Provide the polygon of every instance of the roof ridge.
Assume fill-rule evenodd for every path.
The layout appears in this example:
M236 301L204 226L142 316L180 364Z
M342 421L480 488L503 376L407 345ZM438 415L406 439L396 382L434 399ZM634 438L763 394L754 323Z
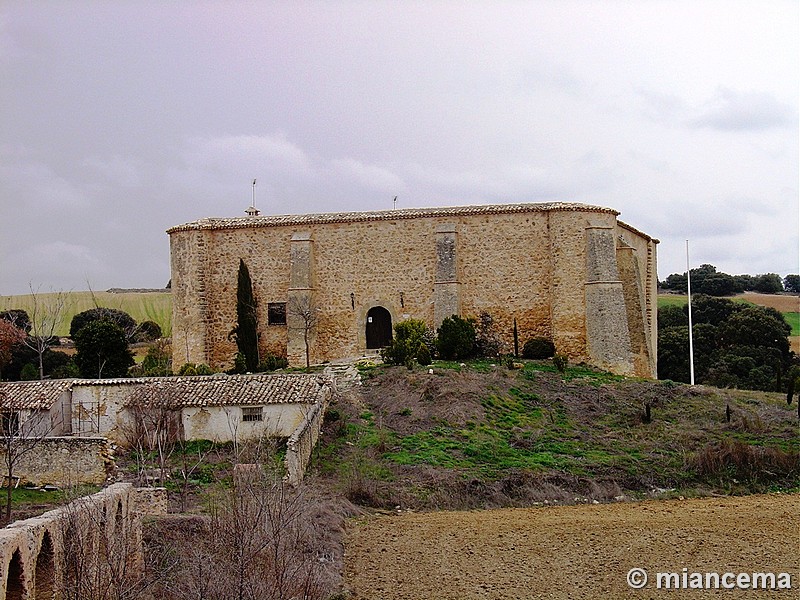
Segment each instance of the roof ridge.
M175 226L167 230L168 234L180 231L204 229L230 229L253 228L330 223L399 220L443 216L465 216L487 214L506 214L532 212L565 211L580 211L609 213L617 216L620 212L610 208L579 203L561 202L548 202L546 203L522 203L500 204L470 205L366 211L272 215L225 217L209 217Z

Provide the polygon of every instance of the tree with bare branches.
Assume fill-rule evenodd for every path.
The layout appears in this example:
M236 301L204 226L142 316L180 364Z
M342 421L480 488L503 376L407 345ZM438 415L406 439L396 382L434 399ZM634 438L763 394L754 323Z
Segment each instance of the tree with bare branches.
M310 368L310 337L319 325L320 317L320 311L319 307L315 305L309 297L293 297L288 304L288 310L290 318L296 323L297 328L302 329L305 349L306 368Z
M57 339L56 331L61 321L67 305L67 294L62 291L43 294L36 290L30 285L32 305L29 315L29 323L30 327L29 334L24 340L24 344L37 353L38 361L39 378L44 380L44 370L43 357L46 352L54 343Z
M9 401L5 392L0 389L0 420L2 424L2 448L6 495L3 523L10 523L13 492L17 482L16 469L23 457L34 449L53 429L49 412L32 408L21 410Z

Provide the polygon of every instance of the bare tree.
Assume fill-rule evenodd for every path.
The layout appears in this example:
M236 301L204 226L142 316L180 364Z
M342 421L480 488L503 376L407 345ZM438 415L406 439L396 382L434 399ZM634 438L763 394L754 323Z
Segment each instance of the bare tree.
M191 537L163 543L173 545L171 550L180 560L168 585L153 591L157 596L166 600L177 598L200 598L210 600L287 600L294 598L321 600L330 596L331 589L330 576L326 573L327 553L320 547L319 532L315 530L311 511L312 503L302 490L291 489L284 485L279 474L266 472L260 465L247 465L251 468L241 470L231 486L223 489L210 500L211 515Z
M148 484L147 478L148 464L146 457L154 453L157 461L158 477L162 484L166 481L169 469L169 461L175 449L177 443L182 439L180 419L180 411L166 406L147 406L140 404L133 404L127 407L132 416L132 421L125 429L125 435L135 450L138 474L141 482Z
M141 532L141 516L133 514L123 514L121 505L110 515L106 504L90 496L77 499L62 509L60 525L64 559L61 580L57 582L60 597L64 600L137 600L146 597L151 587L166 578L176 563L175 557L151 554L145 568Z
M9 402L4 391L0 389L0 420L2 420L2 445L4 472L6 483L6 496L4 518L6 524L10 522L13 493L18 477L15 473L21 459L35 448L53 430L52 421L48 411L40 410L33 408L20 410Z
M30 316L30 333L22 342L38 354L39 379L44 379L43 356L57 338L56 331L62 319L67 303L67 294L62 291L45 294L40 293L38 289L34 291L32 285L30 285L32 303Z
M295 297L290 300L288 307L289 315L294 318L303 332L303 336L305 348L306 369L310 368L310 336L316 330L319 325L320 317L320 308L314 304L309 297L299 298Z

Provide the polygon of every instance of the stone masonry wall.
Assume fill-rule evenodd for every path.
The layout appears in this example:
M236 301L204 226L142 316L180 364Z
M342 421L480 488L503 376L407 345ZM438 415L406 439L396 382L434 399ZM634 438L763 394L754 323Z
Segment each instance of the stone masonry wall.
M287 472L286 479L291 485L296 485L301 482L306 469L310 461L312 453L320 435L328 400L314 404L309 410L302 421L288 439L284 464Z
M83 438L69 437L47 437L37 440L33 447L21 456L14 470L15 476L20 476L22 484L29 483L35 485L51 484L61 487L67 487L78 484L102 485L113 470L113 455L108 439L100 437ZM0 457L4 458L5 452L0 447Z
M487 310L494 318L508 351L512 349L513 320L517 320L521 345L532 336L552 337L558 350L574 360L591 360L586 318L594 318L599 311L587 308L587 281L587 231L596 226L613 232L604 260L616 262L613 240L621 231L632 243L639 266L646 303L656 302L647 292L655 287L655 271L648 255L654 253L655 241L631 228L619 229L614 211L577 205L547 211L532 204L530 210L441 214L434 210L428 215L394 219L389 212L325 223L277 221L264 225L260 218L231 220L236 226L216 229L214 222L191 224L170 230L173 270L174 295L174 363L205 362L218 369L230 367L237 348L227 337L236 322L236 274L240 257L248 264L257 301L261 351L288 353L291 365L305 364L296 321L288 326L267 324L267 305L271 302L288 302L293 295L310 298L320 317L311 342L311 361L315 363L364 354L366 313L377 305L389 310L393 324L408 318L424 319L432 328L454 306L466 318ZM308 290L292 285L298 263L290 247L295 234L304 234L309 250ZM612 348L614 342L595 345L601 354L610 352L609 360L600 360L616 369L621 357L631 363L630 339L625 348ZM650 359L637 361L636 374L655 377L655 368L649 368L655 347L649 343ZM645 328L654 333L654 310L648 305L643 313L652 317ZM610 311L622 312L622 326L627 324L625 305L617 303ZM597 293L597 301L602 304L608 293ZM204 278L202 284L192 280L197 276ZM195 252L201 237L206 242ZM180 331L195 332L182 338ZM621 370L634 371L632 363ZM455 257L449 265L446 255Z

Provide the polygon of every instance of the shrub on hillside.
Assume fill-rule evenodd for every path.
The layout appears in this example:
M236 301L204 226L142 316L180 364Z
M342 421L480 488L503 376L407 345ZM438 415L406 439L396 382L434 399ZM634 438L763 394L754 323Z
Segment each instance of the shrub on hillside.
M553 357L556 351L554 343L549 339L541 337L537 337L528 340L524 345L522 354L523 358L537 360L545 359Z
M417 361L420 365L425 366L430 365L432 361L431 355L429 350L427 346L423 343L421 343L417 351L416 356Z
M31 381L39 379L39 372L36 366L32 363L26 363L22 368L19 377L21 381Z
M480 313L478 319L476 327L476 355L491 358L499 356L503 345L502 340L497 327L491 314L485 311Z
M568 365L568 356L561 354L555 354L552 359L554 365L559 372L564 373Z
M439 354L443 359L450 360L459 360L468 358L473 355L475 348L476 336L475 321L471 319L465 319L454 315L445 319L437 331L438 345Z
M426 336L428 329L424 321L416 319L407 319L407 320L397 323L394 328L395 335L390 344L381 349L381 356L385 363L392 364L406 364L415 359L419 350L421 345L425 345Z

